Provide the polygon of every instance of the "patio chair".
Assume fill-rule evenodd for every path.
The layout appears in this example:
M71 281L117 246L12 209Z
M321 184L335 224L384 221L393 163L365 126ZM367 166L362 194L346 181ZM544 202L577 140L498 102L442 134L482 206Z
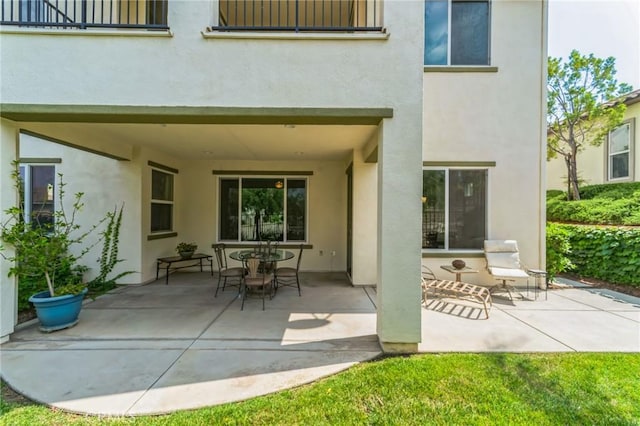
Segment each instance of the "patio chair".
M242 299L241 310L243 310L245 300L249 290L256 294L260 294L262 298L262 309L265 310L265 297L268 291L269 298L271 299L273 295L274 284L274 277L273 273L259 272L259 270L263 261L257 257L251 257L244 260L247 274L243 276L241 289ZM262 266L265 270L267 265Z
M296 266L295 268L289 267L284 267L276 268L275 272L276 286L276 290L281 286L286 286L297 287L299 295L301 297L301 290L300 286L299 273L301 261L304 245L300 243L298 257Z
M232 286L236 287L240 290L241 281L244 274L244 267L228 267L225 248L224 244L214 244L214 250L218 267L218 280L215 295L214 297L217 297L218 292L222 283L222 290L224 291L227 285L227 280L231 279L237 282L231 285Z
M515 290L515 287L507 283L507 281L514 281L517 279L526 279L530 278L520 260L518 247L516 240L484 240L484 252L486 260L488 273L496 279L502 282L498 285L490 288L490 293L499 292L506 292L513 301L511 290Z

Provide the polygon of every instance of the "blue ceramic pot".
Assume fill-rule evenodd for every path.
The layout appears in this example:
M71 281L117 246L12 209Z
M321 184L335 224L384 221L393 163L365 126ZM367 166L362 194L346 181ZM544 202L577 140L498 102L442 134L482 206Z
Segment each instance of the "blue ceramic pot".
M71 327L77 324L79 315L84 297L88 290L86 287L79 295L64 295L51 297L48 290L36 294L30 297L29 301L34 304L38 318L41 324L40 331L49 332Z

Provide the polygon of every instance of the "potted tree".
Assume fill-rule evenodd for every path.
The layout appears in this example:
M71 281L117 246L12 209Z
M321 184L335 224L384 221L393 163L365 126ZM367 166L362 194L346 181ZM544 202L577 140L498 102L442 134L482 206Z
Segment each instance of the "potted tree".
M22 202L22 185L17 162L16 167L12 174L19 197L18 205L6 210L5 214L7 218L0 226L0 235L2 242L13 247L13 254L9 256L2 255L13 263L8 275L16 275L20 279L38 279L42 284L42 289L28 299L34 304L41 325L40 330L48 332L70 327L77 323L83 299L88 290L83 280L83 274L88 268L77 263L99 240L89 246L83 246L85 238L107 219L106 217L86 230L81 230L76 221L77 214L83 207L81 191L76 194L69 215L64 209L64 183L60 173L58 187L60 206L53 214L53 221L46 224L39 223L36 216L26 218L24 202ZM83 248L75 254L72 249L76 245Z

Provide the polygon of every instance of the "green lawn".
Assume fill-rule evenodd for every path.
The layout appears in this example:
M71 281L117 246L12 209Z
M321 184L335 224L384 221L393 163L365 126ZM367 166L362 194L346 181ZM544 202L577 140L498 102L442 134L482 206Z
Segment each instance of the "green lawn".
M166 415L134 418L102 418L71 415L36 405L0 404L1 413L0 424L13 425L121 424L178 425L240 424L255 425L265 424L300 425L420 424L547 425L640 425L640 354L425 354L403 357L393 357L358 365L347 371L307 386L243 402Z

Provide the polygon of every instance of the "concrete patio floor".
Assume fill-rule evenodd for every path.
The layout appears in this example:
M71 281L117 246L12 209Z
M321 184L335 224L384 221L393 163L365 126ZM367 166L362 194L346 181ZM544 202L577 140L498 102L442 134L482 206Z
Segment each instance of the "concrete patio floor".
M228 289L214 298L214 281L208 273L175 273L167 286L161 280L148 285L121 287L85 305L78 326L49 334L40 333L35 323L23 326L0 349L0 374L10 386L31 399L72 412L120 416L163 413L242 400L311 382L377 356L381 353L376 334L375 288L351 286L342 274L304 274L301 298L293 288L282 288L262 312L260 299L248 299L242 312L234 289ZM422 310L422 343L418 346L421 352L547 352L585 351L640 352L640 300L617 301L586 288L567 288L539 294L537 300L507 300L496 296L487 320L478 304L452 299L433 299Z

